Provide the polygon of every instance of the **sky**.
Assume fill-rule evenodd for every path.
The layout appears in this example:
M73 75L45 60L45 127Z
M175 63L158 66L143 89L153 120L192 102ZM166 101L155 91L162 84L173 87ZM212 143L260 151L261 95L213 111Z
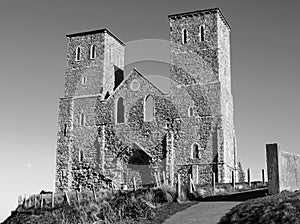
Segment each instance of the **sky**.
M64 78L66 66L66 34L102 28L106 27L127 44L125 61L127 72L134 66L151 79L156 76L168 77L168 65L169 50L168 46L169 30L167 15L183 12L219 7L231 26L231 53L232 91L234 102L234 119L237 138L238 155L245 169L250 168L253 178L259 180L261 171L266 167L265 144L277 142L284 151L299 153L298 140L300 122L298 118L300 111L300 77L299 10L300 2L296 0L281 1L277 0L187 0L183 1L173 0L126 0L122 1L110 0L66 0L62 1L56 0L49 1L39 0L0 0L0 7L0 165L0 221L4 220L16 206L18 195L39 193L42 189L54 191L56 140L57 140L58 100L64 94Z

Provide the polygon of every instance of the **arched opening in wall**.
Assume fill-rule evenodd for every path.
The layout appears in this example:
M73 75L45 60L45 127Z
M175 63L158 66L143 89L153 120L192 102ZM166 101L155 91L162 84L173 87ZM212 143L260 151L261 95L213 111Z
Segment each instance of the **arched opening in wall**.
M195 159L199 159L200 158L199 153L199 145L197 143L193 143L192 147L192 151L191 155L192 153L192 158Z
M115 123L125 123L125 110L124 101L122 97L120 97L117 101L116 116L116 120L117 122Z
M186 44L187 43L188 35L187 29L182 29L182 44Z
M127 178L129 182L133 181L133 177L135 177L136 181L139 185L144 185L151 184L154 180L153 176L151 174L151 169L150 165L151 157L143 151L140 147L135 144L133 144L133 153L131 157L129 159L127 166L128 172L128 176ZM128 183L128 184L132 184L133 183Z
M153 121L154 117L155 106L154 103L154 99L151 95L147 95L149 96L146 96L144 104L144 121Z
M96 46L95 45L91 45L90 52L90 59L95 59L96 55Z
M84 155L83 150L80 150L79 153L79 162L83 162L84 160Z
M76 54L75 59L76 61L80 61L81 59L81 49L82 48L78 47L76 49Z

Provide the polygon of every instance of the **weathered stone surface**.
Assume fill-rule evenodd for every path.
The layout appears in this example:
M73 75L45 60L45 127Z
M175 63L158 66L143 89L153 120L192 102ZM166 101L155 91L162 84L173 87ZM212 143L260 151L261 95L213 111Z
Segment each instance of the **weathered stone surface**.
M278 144L267 144L266 147L267 159L268 181L269 194L275 194L280 192L284 190L295 191L300 189L300 155L292 153L281 151Z
M231 91L230 52L230 29L218 10L208 10L205 14L174 16L169 17L171 30L170 34L171 58L170 75L173 82L169 94L164 94L144 76L135 69L123 81L124 53L124 45L113 35L107 30L68 36L67 67L65 85L65 97L60 100L57 156L56 191L75 188L79 185L98 186L100 181L95 177L89 178L85 175L81 175L77 165L83 162L88 163L92 173L100 173L111 180L118 186L125 184L132 186L133 176L139 185L154 182L154 173L165 171L168 181L175 183L177 173L181 174L184 184L190 174L200 183L210 182L211 172L217 173L217 181L228 183L231 179L231 172L236 170L236 158L235 135L233 121L233 107ZM145 103L148 96L152 96L154 103L153 121L145 121ZM121 97L124 107L124 123L117 123L117 103ZM199 41L199 28L203 24L205 28L205 41ZM181 41L183 28L188 30L188 41L183 45ZM89 59L90 49L93 43L96 47L96 59ZM81 61L75 60L77 46L81 48ZM193 143L198 145L197 156L193 157ZM192 106L194 113L190 116L189 111ZM137 87L133 88L133 82Z

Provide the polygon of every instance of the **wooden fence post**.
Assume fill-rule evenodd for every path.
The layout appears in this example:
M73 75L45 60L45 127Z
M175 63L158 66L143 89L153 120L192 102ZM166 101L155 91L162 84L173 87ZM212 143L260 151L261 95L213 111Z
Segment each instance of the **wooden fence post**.
M34 197L34 208L38 207L37 206L37 199L35 193L33 197Z
M55 203L55 196L54 192L52 192L51 197L51 209L54 209Z
M154 175L155 177L156 187L160 187L159 186L157 174L155 171Z
M43 208L43 194L40 194L40 202L41 200L40 204L40 208Z
M163 184L166 184L166 178L165 171L163 171Z
M178 198L176 199L180 201L181 195L181 184L180 180L181 182L180 178L181 180L180 175L178 172L177 179L177 192Z
M193 175L189 174L189 192L192 193L193 193L192 184L192 176Z
M97 202L97 199L95 189L93 185L92 189L95 202L96 200Z
M27 203L27 207L30 208L31 206L31 195L28 195Z
M251 188L251 179L250 172L250 168L248 168L247 171L247 178L248 184Z
M265 182L265 176L264 169L262 169L262 183L264 186Z
M80 207L80 200L78 191L76 189L76 198L79 205Z
M65 197L68 204L69 206L70 204L70 199L67 193L67 191L65 191Z
M135 176L133 176L133 186L135 192L137 189Z
M215 174L216 173L212 172L212 194L215 195Z
M235 178L234 171L232 171L232 186L235 190Z
M160 172L158 170L157 174L159 186L161 186L161 181Z

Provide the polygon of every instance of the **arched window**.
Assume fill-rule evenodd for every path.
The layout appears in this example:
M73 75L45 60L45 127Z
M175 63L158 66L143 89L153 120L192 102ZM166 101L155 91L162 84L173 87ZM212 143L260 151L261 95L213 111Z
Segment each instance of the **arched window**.
M199 155L199 145L196 143L195 142L192 146L192 151L191 155L192 153L192 158L195 159L199 159L200 158Z
M80 118L80 125L83 126L85 125L85 117L84 113L81 113Z
M144 121L153 121L154 117L154 100L152 96L150 95L149 95L145 98L144 107Z
M189 116L191 117L195 116L194 115L193 107L189 107Z
M199 41L202 42L205 40L205 32L204 25L201 25L199 28Z
M80 61L81 59L81 51L80 47L77 47L76 50L76 61Z
M123 123L125 122L125 118L124 114L125 112L124 101L122 97L120 97L117 101L116 116L116 120L117 122L115 123Z
M96 55L96 46L95 45L91 45L90 52L90 59L95 59Z
M79 161L82 162L83 162L84 158L84 154L82 150L80 150L79 153Z
M186 29L182 29L182 44L186 44L188 39L188 33Z

